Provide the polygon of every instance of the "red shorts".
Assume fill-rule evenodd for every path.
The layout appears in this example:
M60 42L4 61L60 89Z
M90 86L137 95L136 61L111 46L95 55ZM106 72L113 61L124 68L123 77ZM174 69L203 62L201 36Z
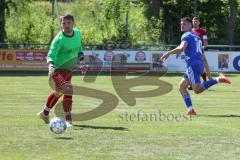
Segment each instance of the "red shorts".
M71 83L72 73L73 72L65 69L56 69L52 75L51 76L51 77L53 80L55 84L56 89L61 89L63 85L67 83Z

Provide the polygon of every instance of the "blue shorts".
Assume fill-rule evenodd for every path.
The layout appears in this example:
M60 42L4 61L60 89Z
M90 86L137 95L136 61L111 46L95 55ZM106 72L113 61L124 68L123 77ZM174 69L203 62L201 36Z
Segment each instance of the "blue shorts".
M191 85L194 84L200 84L201 82L201 75L204 71L204 67L201 65L191 65L193 66L188 66L186 71L184 75L184 79L185 77L189 82Z

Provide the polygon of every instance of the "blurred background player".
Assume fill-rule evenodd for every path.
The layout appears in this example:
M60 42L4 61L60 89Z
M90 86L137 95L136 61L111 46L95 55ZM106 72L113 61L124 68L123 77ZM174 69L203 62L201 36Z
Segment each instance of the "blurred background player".
M43 111L39 112L38 115L45 123L49 123L49 112L57 102L59 98L63 95L62 103L64 112L65 112L65 116L68 127L72 124L71 112L72 108L72 88L71 84L72 72L74 67L78 61L83 61L83 57L82 40L81 33L77 28L73 28L74 22L74 18L71 14L66 14L60 17L61 27L62 31L56 36L52 42L47 58L47 62L49 66L49 78L54 81L54 90L50 94L44 107ZM83 69L83 72L86 72L86 70Z
M216 79L212 79L201 83L200 75L204 72L204 67L202 57L203 54L201 39L195 34L192 31L192 20L189 18L182 18L181 21L181 31L184 32L181 39L181 44L173 50L169 51L162 56L160 60L166 60L171 54L175 54L179 53L184 52L186 58L185 60L187 65L187 69L183 79L180 81L179 88L181 94L183 98L188 110L187 114L192 115L196 115L196 113L194 109L193 108L191 99L189 94L187 90L188 86L191 85L195 93L198 94L218 83L226 83L231 84L231 82L228 78L221 74Z
M198 17L194 17L192 21L193 23L193 27L192 32L193 32L200 37L201 41L202 41L203 51L203 58L202 56L205 70L202 75L201 74L203 80L205 81L208 79L206 78L211 79L212 79L212 78L209 67L207 60L205 56L204 50L207 48L208 44L207 39L208 41L207 32L205 29L201 28L200 27L200 18Z

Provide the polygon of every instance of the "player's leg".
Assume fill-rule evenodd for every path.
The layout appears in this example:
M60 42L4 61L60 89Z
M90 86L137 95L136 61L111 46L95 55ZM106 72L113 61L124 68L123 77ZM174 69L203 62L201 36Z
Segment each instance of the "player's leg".
M72 107L72 85L70 84L65 84L63 88L64 88L64 94L62 103L63 105L63 109L65 113L66 122L67 121L71 123L72 121L71 115Z
M200 83L201 85L201 78L200 80L201 74L203 71L203 65L202 67L197 65L195 66L191 66L187 67L187 70L184 76L186 82L188 82L188 83L193 89L195 93L198 90L200 93L200 89L197 88ZM193 108L191 103L189 103L188 108L188 114L191 115L196 115L196 113ZM184 90L184 92L181 94L186 97L185 98L187 101L188 99L191 100L190 95L189 97L189 93ZM186 84L187 86L187 83ZM185 92L185 95L184 93Z
M195 93L198 94L204 91L205 89L206 91L205 86L204 88L202 84L207 84L205 83L209 81L207 81L202 83L201 82L201 77L200 79L202 72L203 74L204 70L203 66L199 66L201 65L197 66L191 66L188 68L189 72L189 79L192 87ZM211 85L217 84L216 83L216 81L210 80L212 82Z
M205 52L203 52L202 55L202 59L204 67L204 71L201 75L201 76L205 83L206 80L207 82L207 76L209 80L212 79L210 71L208 62L205 55Z
M201 76L204 82L207 81L207 75L205 71L201 74Z
M54 106L57 102L58 100L62 95L60 88L64 85L65 81L64 76L61 70L56 70L50 78L49 76L49 81L53 81L54 83L54 87L52 87L53 90L48 97L44 107L43 111L39 112L38 115L45 123L49 123L49 113L50 111Z
M197 94L201 93L214 85L218 84L219 83L224 83L231 84L231 80L224 75L222 74L220 75L216 78L206 81L202 83L201 84L199 79L198 79L198 75L197 73L193 73L195 74L195 77L197 80L196 82L192 84L192 87L195 93Z
M192 115L196 115L196 113L193 108L191 98L189 92L187 90L188 86L190 85L188 79L186 78L184 78L180 81L179 86L179 90L182 96L188 111L188 114Z
M68 127L70 127L72 123L71 110L72 112L72 101L73 89L71 83L72 73L69 71L65 71L65 79L66 83L62 86L63 94L64 94L62 103L63 105L63 109L65 113L65 118L67 122Z
M49 113L50 111L57 102L59 98L60 98L62 94L57 92L58 91L52 91L48 97L45 105L43 111L39 112L38 115L45 123L49 123Z
M44 113L45 115L49 115L49 113L50 111L57 102L58 100L62 95L63 94L57 91L52 91L48 97L48 98L45 105L44 109Z

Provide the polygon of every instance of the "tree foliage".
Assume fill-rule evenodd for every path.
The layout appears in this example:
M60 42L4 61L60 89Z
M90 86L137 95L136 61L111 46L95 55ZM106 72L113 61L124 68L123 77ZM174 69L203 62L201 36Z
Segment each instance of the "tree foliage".
M153 23L152 17L159 17L162 21L163 27L161 28L162 32L162 38L163 42L168 43L177 43L181 34L179 30L179 21L181 17L189 16L187 17L200 16L202 23L202 27L206 28L209 34L210 42L216 44L233 44L237 40L236 27L237 23L236 23L239 18L237 15L238 10L238 1L234 0L196 0L196 6L193 0L171 0L157 1L160 3L156 3L157 0L142 0L146 6L146 10L144 13L145 17L150 21L149 24Z
M59 1L60 13L70 12L74 15L76 23L76 27L80 28L83 34L83 38L84 43L104 43L109 42L120 43L128 41L132 43L161 43L174 44L178 43L181 35L179 23L180 18L186 16L191 17L200 15L202 27L208 29L209 41L210 44L240 44L240 18L239 16L240 10L238 6L239 0L164 0L83 0L79 1L75 0ZM51 30L54 29L54 36L59 32L58 22L58 18L55 14L54 22L52 26L51 0L40 1L38 0L0 0L0 42L6 41L15 42L42 43L49 43L51 40Z

